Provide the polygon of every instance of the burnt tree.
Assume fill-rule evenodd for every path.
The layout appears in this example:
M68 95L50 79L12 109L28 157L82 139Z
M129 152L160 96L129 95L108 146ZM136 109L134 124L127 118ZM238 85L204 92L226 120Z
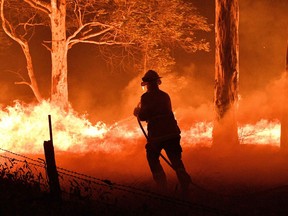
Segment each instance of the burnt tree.
M280 145L281 149L286 150L288 149L288 107L286 102L285 101L288 95L287 92L287 83L288 65L288 40L287 42L286 59L286 70L284 76L284 93L283 110L281 122L281 128Z
M238 89L239 67L239 38L238 34L239 18L239 9L238 0L216 0L215 21L215 34L216 38L215 45L215 76L214 99L214 104L216 115L213 131L213 146L218 147L229 147L238 145L238 135L235 111L238 99Z

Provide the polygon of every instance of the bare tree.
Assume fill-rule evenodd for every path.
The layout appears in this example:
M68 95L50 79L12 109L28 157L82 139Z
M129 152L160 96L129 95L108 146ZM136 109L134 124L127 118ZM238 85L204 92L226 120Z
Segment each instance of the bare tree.
M239 9L238 0L216 0L216 16L215 20L216 24L215 29L216 38L215 59L215 75L214 104L216 112L216 119L213 130L213 145L216 146L229 147L237 145L239 143L238 139L237 124L235 114L235 110L238 99L238 88L239 66L239 38L238 34L239 18Z
M21 84L26 84L31 87L38 101L43 100L38 89L34 73L32 57L29 48L29 42L37 26L48 26L51 30L51 40L43 42L45 46L51 53L51 71L52 75L51 86L51 95L52 101L65 108L68 104L67 63L67 58L68 50L78 43L87 43L99 45L106 45L121 44L128 43L123 41L118 29L121 21L110 21L108 11L113 10L110 1L101 0L96 1L74 0L51 0L50 2L38 0L25 0L20 2L16 0L1 0L1 14L2 26L6 34L20 45L25 55L27 63L27 69L29 76L31 82L21 82Z
M125 51L140 54L143 64L143 69L153 66L153 68L162 67L167 67L175 62L171 56L169 48L179 46L187 51L208 50L208 43L203 40L196 40L195 31L201 30L206 31L210 30L205 18L199 15L193 6L185 3L181 0L173 0L169 1L161 0L155 1L150 0L146 1L136 0L127 1L123 0L34 0L1 0L1 18L4 31L15 41L20 45L25 55L27 62L27 70L30 78L30 82L20 82L30 86L38 100L42 100L34 74L33 63L29 48L29 42L38 26L43 26L48 27L51 31L51 39L43 41L43 45L51 52L51 95L52 101L64 107L68 105L67 62L68 50L72 48L75 44L82 43L98 45L117 45L124 46Z
M9 15L11 17L17 16L17 22L18 22L16 27L14 26L15 20L10 22L5 18L4 11L4 0L1 3L1 17L2 25L3 29L6 34L20 45L25 56L27 64L26 66L30 81L22 80L19 82L15 82L18 84L25 84L29 86L32 90L37 100L41 101L42 99L35 76L33 67L31 54L30 52L29 41L32 36L34 32L35 27L34 23L31 27L31 24L35 18L36 14L35 14L29 10L24 9L22 6L23 4L13 1L10 2L6 5L11 9ZM28 20L24 22L22 21L27 19L26 15L30 16Z

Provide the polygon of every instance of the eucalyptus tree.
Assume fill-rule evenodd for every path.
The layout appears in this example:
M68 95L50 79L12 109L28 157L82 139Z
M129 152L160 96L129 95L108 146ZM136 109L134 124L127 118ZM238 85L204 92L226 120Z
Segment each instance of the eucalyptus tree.
M148 68L153 68L162 72L170 71L175 62L172 53L175 48L181 49L187 52L195 52L199 50L209 51L209 44L206 40L199 36L199 32L208 32L211 30L211 26L207 23L207 19L199 14L196 7L191 2L180 0L172 0L168 1L164 0L130 1L120 0L116 0L117 4L119 8L118 13L114 13L116 20L123 16L124 20L121 30L125 32L135 44L131 48L138 48L134 51L138 54L139 60L139 67L140 71L146 72Z
M188 52L194 52L197 50L208 50L209 46L207 42L194 36L196 31L209 31L210 27L205 18L198 14L196 9L192 4L179 0L173 0L169 1L161 0L149 0L145 1L139 0L39 0L0 0L1 4L1 17L3 30L7 35L20 45L26 58L29 80L24 80L19 84L25 84L31 87L38 101L42 101L42 97L38 87L33 66L33 59L30 51L31 39L40 28L45 28L49 29L50 34L48 39L43 40L42 45L44 45L51 54L51 97L52 101L64 107L69 104L68 97L68 84L67 80L68 72L67 62L68 51L76 44L82 43L101 46L102 47L116 45L123 47L125 52L133 53L133 56L140 56L139 64L141 65L141 69L145 70L149 67L166 69L170 66L174 64L174 59L171 53L171 49L178 47Z
M214 105L216 112L216 118L213 130L213 142L214 146L229 147L234 146L239 144L238 137L238 131L235 113L238 100L239 72L239 7L238 0L216 0L216 8L215 12L216 16L215 21L215 33L216 37L215 46L215 78L214 101Z

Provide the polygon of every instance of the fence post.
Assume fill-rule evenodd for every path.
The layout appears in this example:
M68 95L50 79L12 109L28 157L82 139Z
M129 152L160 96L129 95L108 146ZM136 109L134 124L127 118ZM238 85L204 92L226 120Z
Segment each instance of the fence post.
M44 148L46 164L46 170L48 177L48 181L50 189L50 193L53 198L54 199L60 201L61 199L61 192L56 165L55 158L53 142L52 128L51 119L51 115L48 115L49 127L50 136L50 140L46 141L44 141Z

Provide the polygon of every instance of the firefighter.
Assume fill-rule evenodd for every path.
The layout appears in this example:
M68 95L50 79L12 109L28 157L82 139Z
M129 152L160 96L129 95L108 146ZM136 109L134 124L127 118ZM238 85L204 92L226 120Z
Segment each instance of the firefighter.
M163 189L167 189L167 181L165 173L160 163L159 157L162 149L164 149L174 169L183 192L186 192L191 182L191 179L185 168L181 158L182 156L182 149L180 143L180 130L175 119L172 109L170 97L167 93L159 89L159 85L161 84L161 78L158 73L152 70L147 71L142 79L141 85L146 86L147 90L141 97L141 100L139 104L134 110L134 115L141 121L147 121L147 128L148 132L146 148L146 154L149 166L153 176L153 178L159 188Z

